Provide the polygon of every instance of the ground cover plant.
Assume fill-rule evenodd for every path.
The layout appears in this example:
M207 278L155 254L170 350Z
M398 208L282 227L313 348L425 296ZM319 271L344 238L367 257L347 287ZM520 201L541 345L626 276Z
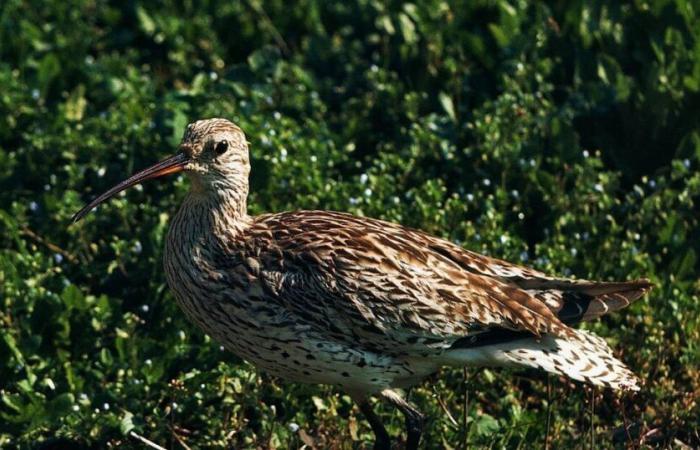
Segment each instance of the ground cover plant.
M409 394L427 417L425 448L474 448L700 446L700 260L700 170L700 21L697 2L676 0L626 2L422 1L418 2L228 1L111 2L95 0L47 1L4 0L0 5L0 442L2 448L142 447L137 434L168 448L368 448L373 435L355 406L334 388L288 384L271 377L226 352L187 322L165 287L161 263L164 232L188 185L183 177L146 185L115 199L74 227L68 221L84 202L134 171L171 153L189 120L219 116L233 120L247 132L253 160L250 212L323 208L392 220L448 238L468 248L559 275L608 280L648 277L657 285L651 294L622 312L586 326L607 339L646 384L639 395L622 397L538 372L487 370L443 370ZM402 417L383 409L393 435L402 430Z

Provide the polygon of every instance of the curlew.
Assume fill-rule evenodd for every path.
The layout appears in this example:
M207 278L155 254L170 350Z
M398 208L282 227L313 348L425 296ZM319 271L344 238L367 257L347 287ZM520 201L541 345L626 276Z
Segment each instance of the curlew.
M401 392L444 366L534 367L585 382L620 390L639 390L638 379L615 356L602 338L570 326L625 307L651 289L650 281L602 282L563 279L475 253L445 240L394 223L332 211L299 211L251 216L247 213L248 178L250 169L248 145L241 129L226 119L210 119L188 124L177 154L135 174L93 200L73 216L76 222L102 201L141 181L184 170L192 186L169 228L164 255L166 280L177 302L189 319L229 350L262 369L287 380L337 385L352 397L376 434L375 449L391 448L389 435L367 400L376 395L396 406L405 416L407 449L417 449L423 425L423 415L405 399Z

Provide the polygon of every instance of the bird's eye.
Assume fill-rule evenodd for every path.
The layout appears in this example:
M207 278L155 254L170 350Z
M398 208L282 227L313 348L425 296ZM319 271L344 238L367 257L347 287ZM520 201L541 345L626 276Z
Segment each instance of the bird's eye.
M217 155L221 155L227 151L229 146L228 141L224 140L222 140L216 144L215 149L214 149Z

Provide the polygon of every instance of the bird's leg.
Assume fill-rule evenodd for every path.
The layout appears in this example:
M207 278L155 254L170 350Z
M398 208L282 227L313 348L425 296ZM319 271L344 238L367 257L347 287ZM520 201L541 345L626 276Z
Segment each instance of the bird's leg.
M424 419L423 415L412 405L396 392L390 389L385 389L381 394L383 398L384 398L394 405L404 414L407 433L406 450L417 450L422 431Z
M391 446L390 438L381 420L375 412L367 399L364 399L357 401L359 408L369 423L375 435L376 441L375 439L374 450L390 450Z

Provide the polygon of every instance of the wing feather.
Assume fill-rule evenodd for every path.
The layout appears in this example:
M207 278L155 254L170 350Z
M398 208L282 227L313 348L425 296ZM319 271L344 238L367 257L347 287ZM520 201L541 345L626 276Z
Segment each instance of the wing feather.
M286 302L285 308L318 318L313 325L331 330L336 339L349 338L356 342L391 348L420 345L449 346L456 340L491 327L540 334L568 335L570 330L543 300L514 282L522 279L545 278L544 274L472 253L447 241L392 223L326 211L301 211L262 216L252 228L252 233L271 237L273 250L262 266L266 268L268 279L275 279L280 299L295 299ZM285 263L276 265L275 258Z

